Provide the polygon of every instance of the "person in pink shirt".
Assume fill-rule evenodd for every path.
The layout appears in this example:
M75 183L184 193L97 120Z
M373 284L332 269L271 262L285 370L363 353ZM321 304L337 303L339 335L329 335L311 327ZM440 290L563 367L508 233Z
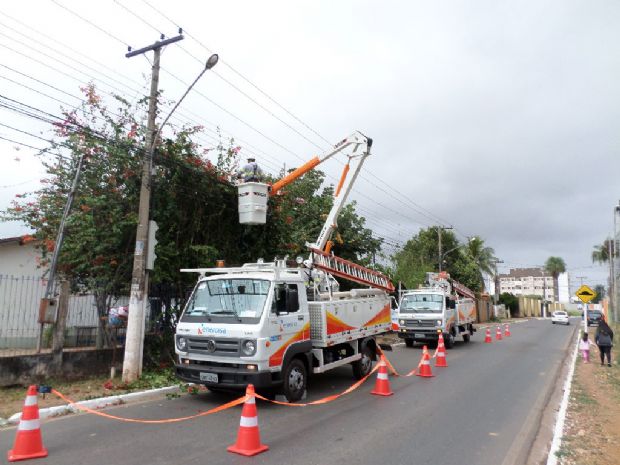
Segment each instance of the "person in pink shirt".
M581 349L583 361L585 363L589 363L590 359L589 360L590 346L590 342L588 338L588 333L584 332L580 341L579 346L580 351Z

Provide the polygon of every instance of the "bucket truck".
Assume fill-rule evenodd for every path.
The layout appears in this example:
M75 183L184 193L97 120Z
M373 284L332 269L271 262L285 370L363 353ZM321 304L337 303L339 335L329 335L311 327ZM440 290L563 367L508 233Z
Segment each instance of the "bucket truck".
M261 216L266 203L266 195L275 195L279 190L319 164L346 149L350 151L344 171L334 195L333 206L315 242L307 245L310 252L309 258L298 257L296 266L290 266L284 259L268 263L261 260L238 267L182 270L199 274L198 281L178 323L175 338L175 349L178 359L175 367L177 376L184 381L203 384L211 390L243 390L249 383L260 389L278 390L291 402L299 401L305 393L308 375L322 373L350 363L355 378L360 379L371 371L376 352L375 336L388 331L391 326L391 311L388 293L395 289L389 279L380 273L330 254L330 238L337 225L337 218L368 155L373 141L357 131L334 146L328 153L314 158L269 188L256 183L239 187L240 198L249 197L246 219L256 213ZM351 280L366 287L345 292L340 292L334 276ZM354 164L351 177L347 177L350 164Z

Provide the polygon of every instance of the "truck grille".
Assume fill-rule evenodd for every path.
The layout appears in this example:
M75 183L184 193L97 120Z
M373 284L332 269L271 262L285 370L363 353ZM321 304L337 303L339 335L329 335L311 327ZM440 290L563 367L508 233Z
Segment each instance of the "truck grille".
M240 351L240 339L221 339L205 337L190 337L188 340L188 352L191 353L206 355L214 355L235 357L239 355Z
M433 327L433 329L436 325L436 321L438 320L405 320L405 326L408 327Z

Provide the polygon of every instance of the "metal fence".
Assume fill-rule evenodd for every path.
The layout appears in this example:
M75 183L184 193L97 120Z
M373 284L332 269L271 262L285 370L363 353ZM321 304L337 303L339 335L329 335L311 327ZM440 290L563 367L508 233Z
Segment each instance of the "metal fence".
M45 294L47 281L41 277L25 276L0 275L0 355L12 355L31 352L36 349L39 333L38 317L40 300ZM69 299L69 305L65 335L65 347L81 347L95 345L98 323L98 316L94 295L71 295ZM46 325L43 334L43 348L50 347L52 336L52 325ZM123 342L124 336L124 328L115 328L112 333L118 342ZM129 299L124 297L113 302L113 306L126 305Z

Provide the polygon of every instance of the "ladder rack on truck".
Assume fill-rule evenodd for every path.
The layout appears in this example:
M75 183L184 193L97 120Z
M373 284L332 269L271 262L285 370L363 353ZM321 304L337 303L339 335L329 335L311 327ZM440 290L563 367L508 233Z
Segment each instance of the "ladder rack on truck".
M381 273L354 263L349 261L314 248L309 248L312 253L314 266L333 275L376 288L381 289L389 293L393 292L395 289L392 283L388 277Z

